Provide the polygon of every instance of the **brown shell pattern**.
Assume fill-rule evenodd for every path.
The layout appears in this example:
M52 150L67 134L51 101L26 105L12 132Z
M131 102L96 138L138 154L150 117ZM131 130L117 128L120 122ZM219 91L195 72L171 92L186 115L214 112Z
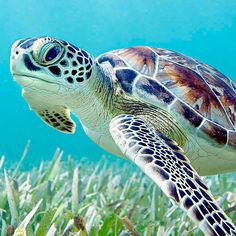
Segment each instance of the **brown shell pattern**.
M173 107L196 127L201 126L201 129L218 142L221 143L228 143L235 147L236 127L236 84L214 68L184 55L168 50L156 48L142 47L131 48L113 51L102 56L97 60L101 63L108 60L115 69L126 67L150 78L152 88L144 87L154 94L153 87L159 89L160 86L164 87L160 90L175 96L179 99ZM169 101L163 101L169 105L172 101L170 98ZM229 139L227 142L227 132L229 132ZM206 123L201 124L202 120Z

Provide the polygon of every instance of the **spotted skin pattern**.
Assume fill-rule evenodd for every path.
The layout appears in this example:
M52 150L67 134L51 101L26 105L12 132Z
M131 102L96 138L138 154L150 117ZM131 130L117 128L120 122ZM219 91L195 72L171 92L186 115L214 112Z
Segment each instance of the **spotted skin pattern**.
M148 125L141 119L132 115L121 115L114 118L113 119L110 124L110 131L114 140L124 154L131 160L161 188L165 194L186 211L190 218L195 221L206 235L215 236L236 235L236 229L231 221L221 209L208 191L208 189L196 172L191 166L190 163L176 143L171 140Z
M75 129L75 123L70 119L69 114L67 110L62 111L60 110L56 110L55 108L51 110L50 109L46 109L41 111L38 111L39 116L49 125L65 133L73 133Z
M47 65L40 66L39 64L36 64L33 58L33 52L31 54L32 58L26 54L24 56L24 62L26 67L31 71L39 71L43 69L48 71L56 78L65 80L69 84L73 85L75 83L79 83L85 80L89 79L92 73L92 66L94 62L93 58L85 51L67 42L60 40L50 38L46 37L41 39L42 46L46 42L50 43L51 42L57 43L62 45L64 51L62 57L55 63ZM32 48L32 52L33 50L34 44L39 38L29 39L21 40L19 43L20 48L25 49Z
M97 59L100 64L109 63L113 67L117 81L125 92L132 96L136 95L145 101L151 95L154 103L166 107L171 111L176 112L185 118L193 128L199 129L205 133L212 140L221 145L228 145L236 148L235 142L236 136L236 98L235 83L214 68L206 64L200 62L194 59L173 51L158 48L144 47L134 47L130 48L112 51L102 55ZM146 94L142 95L145 90Z

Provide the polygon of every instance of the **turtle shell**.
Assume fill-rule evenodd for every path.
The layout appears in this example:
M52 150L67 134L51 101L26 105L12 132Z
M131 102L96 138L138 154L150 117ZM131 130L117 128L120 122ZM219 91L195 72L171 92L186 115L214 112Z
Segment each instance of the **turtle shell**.
M134 47L130 48L112 51L102 55L97 59L100 64L109 63L113 67L116 78L118 82L124 91L132 95L136 94L141 100L151 100L146 98L149 94L153 102L165 106L170 110L176 111L184 117L191 125L204 131L210 138L214 139L221 144L228 144L236 148L236 83L231 80L217 70L210 66L194 59L173 51L158 48L142 47Z

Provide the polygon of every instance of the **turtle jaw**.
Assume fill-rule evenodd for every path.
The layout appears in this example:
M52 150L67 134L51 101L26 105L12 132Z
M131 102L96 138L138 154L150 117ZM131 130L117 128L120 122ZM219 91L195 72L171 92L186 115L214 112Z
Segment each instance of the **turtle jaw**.
M23 74L12 73L12 75L14 79L20 86L24 88L27 87L39 87L39 85L41 85L40 87L46 87L54 85L55 86L59 84L52 82L51 82L48 80L43 79L38 77L34 77L26 74L27 75Z
M11 73L13 77L14 80L23 88L39 89L46 90L53 92L58 91L61 86L64 86L58 82L60 81L58 81L52 80L49 75L43 74L38 74L38 73L34 75L34 73L26 73L23 71L17 70L13 68L15 67L11 67Z
M26 76L12 73L13 78L20 86L24 88L24 87L28 87L32 85L33 81L33 78L31 77Z
M17 74L13 74L13 77L16 82L22 87L22 92L26 91L31 93L38 92L47 96L51 94L53 96L59 97L63 96L64 86L63 86L58 83L50 82L49 80L45 80L41 78L37 77L32 77L32 75Z

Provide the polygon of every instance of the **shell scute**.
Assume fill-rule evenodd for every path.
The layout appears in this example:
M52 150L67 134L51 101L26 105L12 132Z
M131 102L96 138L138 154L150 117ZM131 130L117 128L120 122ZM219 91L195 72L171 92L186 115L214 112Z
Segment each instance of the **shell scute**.
M236 83L232 81L231 80L231 84L235 93L236 93Z
M189 102L187 103L197 110L200 108L200 113L206 118L223 126L228 129L236 129L236 102L235 83L214 68L196 60L173 51L161 49L154 49L160 57L159 64L160 69L156 79L164 80L165 85L171 89L178 88L173 92L179 92L178 97ZM185 84L185 88L191 90L191 97L187 94L181 93L184 91L179 91L179 86ZM176 74L179 79L178 83L173 76L163 76L163 72L169 74L168 69L172 66L172 74ZM182 66L186 72L183 73L183 69L178 69ZM170 82L170 79L174 79L174 81ZM191 87L194 83L195 87ZM201 95L199 98L199 90ZM208 105L205 105L207 101Z
M148 48L144 47L132 47L134 48L130 48L124 51L118 52L117 55L121 56L124 61L128 64L135 70L140 72L141 74L146 75L151 77L154 75L156 67L157 55L158 54L156 54Z
M203 120L203 118L193 109L192 109L179 100L178 101L177 100L172 108L172 110L174 110L176 111L183 116L195 127L199 127L201 124Z
M205 120L201 127L201 130L205 133L210 137L216 141L220 144L226 144L227 142L227 130L224 128L208 120Z
M172 64L173 62L180 65L185 66L187 65L188 67L189 68L193 70L196 68L196 60L195 60L191 58L176 52L169 50L158 48L154 48L156 49L153 49L159 56L163 58L163 60L168 61Z
M98 59L98 62L101 64L106 62L110 63L110 64L113 68L118 67L125 67L127 66L124 61L117 56L113 54L107 53L109 54L105 54L101 55Z
M132 85L137 75L137 74L134 70L126 69L119 69L121 70L117 69L115 73L116 77L121 85L124 91L128 93L131 93L132 91Z
M216 81L220 80L222 81L230 87L231 87L231 80L216 69L209 65L207 65L201 62L197 61L199 66L200 67L207 73L211 75L212 75L212 76L215 80Z
M236 148L236 131L229 131L229 139L228 137L229 141L228 139L228 144L233 147Z
M217 123L227 128L232 128L232 124L230 123L229 119L224 110L220 102L209 86L199 74L192 70L183 66L176 64L160 59L159 62L159 67L160 69L156 79L166 86L173 93L180 99L189 105L198 112L204 117ZM172 81L172 83L166 83L166 81Z
M209 69L202 66L198 66L198 70L201 75L212 90L215 95L221 103L223 107L227 113L230 120L235 127L236 125L236 95L235 90L231 89L231 85L230 81L226 76L224 79L219 79L220 77L216 78L218 77L212 76L215 74L210 72L213 71ZM221 78L222 78L221 74L218 72L214 72L217 73L216 76L221 76Z
M163 104L168 104L172 102L175 98L166 88L167 87L163 86L154 80L146 78L147 77L142 77L141 79L137 81L135 86L136 86L137 91L143 91L149 94L154 96L156 100L162 103ZM140 96L142 96L141 93Z

